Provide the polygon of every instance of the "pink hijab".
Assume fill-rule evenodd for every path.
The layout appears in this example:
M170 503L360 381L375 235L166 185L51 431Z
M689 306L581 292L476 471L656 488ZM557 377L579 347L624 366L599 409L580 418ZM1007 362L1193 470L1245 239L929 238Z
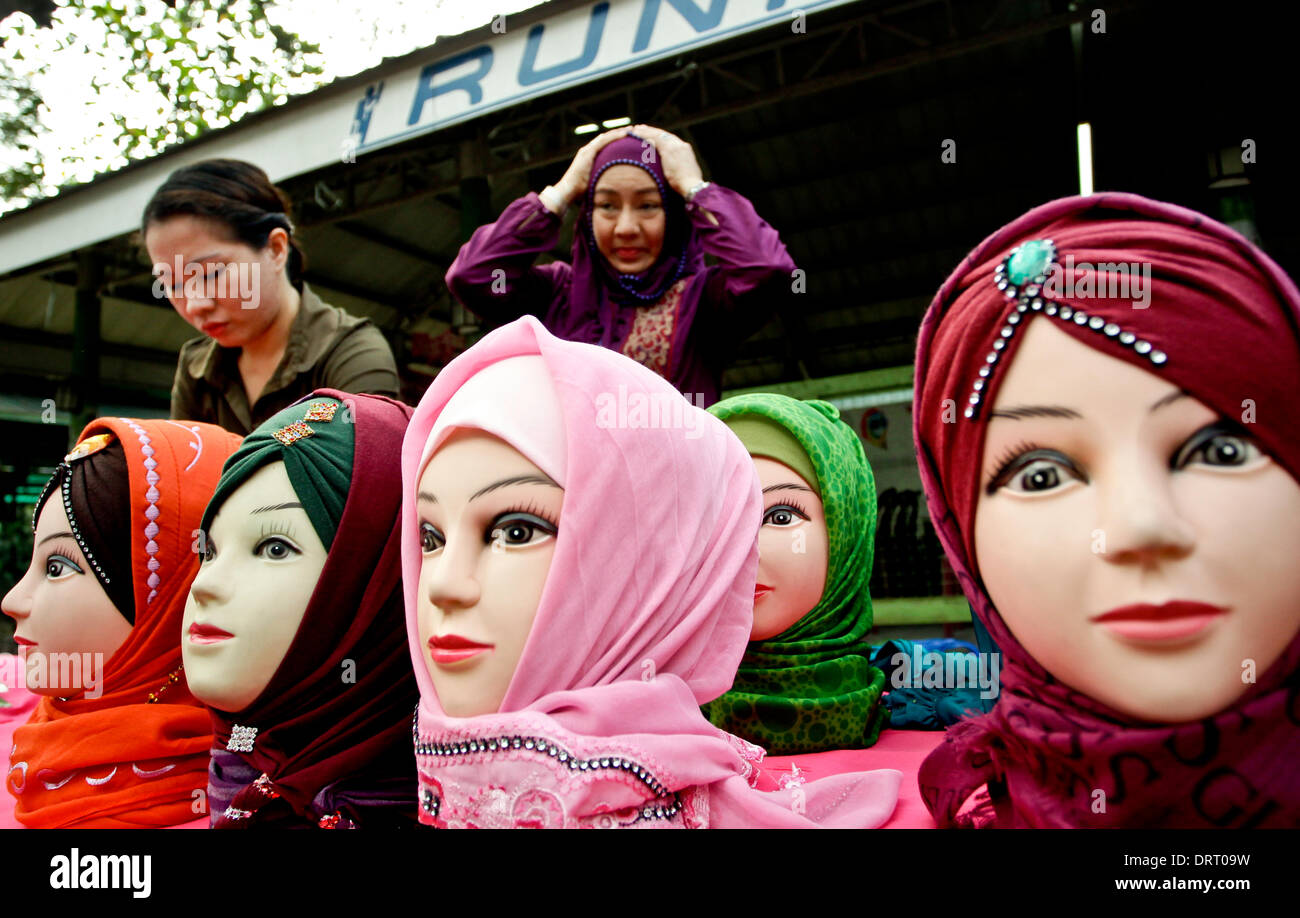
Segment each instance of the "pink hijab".
M441 827L813 827L875 827L892 815L902 774L892 769L834 776L798 788L764 793L751 787L762 751L711 726L698 707L729 689L749 636L761 503L754 465L743 447L721 422L689 404L657 374L610 350L555 338L530 315L491 333L442 371L417 407L403 445L402 545L408 632L421 698L413 731L420 785L421 822ZM499 713L458 719L442 712L419 645L416 595L421 561L415 494L434 424L452 396L481 370L503 359L540 354L551 376L564 425L566 490L553 560L531 632ZM637 399L665 408L658 427L630 426ZM535 434L519 433L526 446L537 442ZM495 422L491 433L507 440Z

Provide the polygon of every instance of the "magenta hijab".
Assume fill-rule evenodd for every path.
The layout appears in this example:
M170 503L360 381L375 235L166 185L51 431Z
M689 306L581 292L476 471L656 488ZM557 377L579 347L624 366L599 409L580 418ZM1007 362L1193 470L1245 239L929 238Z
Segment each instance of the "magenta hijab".
M1243 397L1256 399L1259 418L1251 433L1278 464L1300 481L1300 442L1293 404L1300 385L1300 292L1272 260L1233 230L1194 211L1129 194L1108 193L1057 200L1036 208L999 230L974 249L941 287L922 322L916 362L914 427L920 471L932 521L973 610L1001 649L1001 696L991 713L956 724L920 769L921 794L939 824L1014 827L1216 827L1295 826L1300 818L1300 635L1234 704L1202 721L1171 725L1141 723L1069 688L1046 671L1020 645L995 609L975 567L974 519L987 413L1027 322L1048 321L1097 350L1161 376L1228 418L1240 413ZM1131 300L1061 297L1039 300L1037 287L1011 292L998 288L997 270L1014 248L1032 240L1054 241L1062 267L1072 256L1079 285L1092 265L1104 281L1107 265L1145 263L1151 266L1150 309L1133 309ZM971 806L981 788L988 785L989 797Z
M752 788L762 751L710 725L698 707L729 689L751 630L761 499L752 461L738 439L718 420L689 404L661 376L603 347L557 339L529 315L491 333L441 371L415 411L403 445L402 553L410 648L421 696L413 731L420 786L420 821L439 827L610 827L877 826L891 816L902 774L892 770L834 776L794 789L765 793ZM417 593L421 563L416 494L431 431L451 397L481 370L507 358L539 354L550 372L564 425L566 489L553 558L534 623L499 712L465 719L442 712L419 642ZM631 426L626 408L641 399L669 409L662 417L687 419L673 426Z

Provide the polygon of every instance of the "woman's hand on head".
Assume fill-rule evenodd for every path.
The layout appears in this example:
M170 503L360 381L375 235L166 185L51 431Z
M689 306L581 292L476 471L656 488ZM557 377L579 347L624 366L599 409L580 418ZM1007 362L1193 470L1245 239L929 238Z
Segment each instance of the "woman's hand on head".
M629 128L628 132L653 144L657 152L665 178L674 191L685 198L690 190L704 180L692 147L688 142L665 130L648 125L639 124Z
M562 195L566 206L585 192L589 183L591 170L596 154L609 143L627 135L629 128L621 127L604 132L590 141L578 150L561 180L553 186L558 193Z

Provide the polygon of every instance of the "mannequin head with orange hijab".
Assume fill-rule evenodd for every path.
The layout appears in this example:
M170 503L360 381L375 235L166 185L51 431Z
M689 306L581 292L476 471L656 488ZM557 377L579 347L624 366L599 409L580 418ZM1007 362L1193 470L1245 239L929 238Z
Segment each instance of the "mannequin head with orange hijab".
M30 569L3 599L3 612L16 620L15 638L25 659L28 689L43 696L29 723L17 729L5 777L18 820L30 827L156 827L186 823L203 815L211 725L206 709L189 692L181 665L180 626L185 600L200 559L193 546L202 512L239 437L211 424L105 417L90 423L48 484L34 512L34 550Z

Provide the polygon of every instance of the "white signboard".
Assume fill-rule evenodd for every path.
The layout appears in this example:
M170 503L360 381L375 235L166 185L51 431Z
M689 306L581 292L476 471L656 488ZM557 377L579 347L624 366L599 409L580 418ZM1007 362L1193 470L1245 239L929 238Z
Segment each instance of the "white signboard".
M353 150L360 152L381 147L569 86L581 83L766 26L784 22L793 30L804 31L809 12L844 4L853 0L812 0L800 3L789 0L606 0L560 13L526 29L513 27L508 16L493 21L491 37L471 48L440 57L369 86L357 97L349 125L340 132Z

